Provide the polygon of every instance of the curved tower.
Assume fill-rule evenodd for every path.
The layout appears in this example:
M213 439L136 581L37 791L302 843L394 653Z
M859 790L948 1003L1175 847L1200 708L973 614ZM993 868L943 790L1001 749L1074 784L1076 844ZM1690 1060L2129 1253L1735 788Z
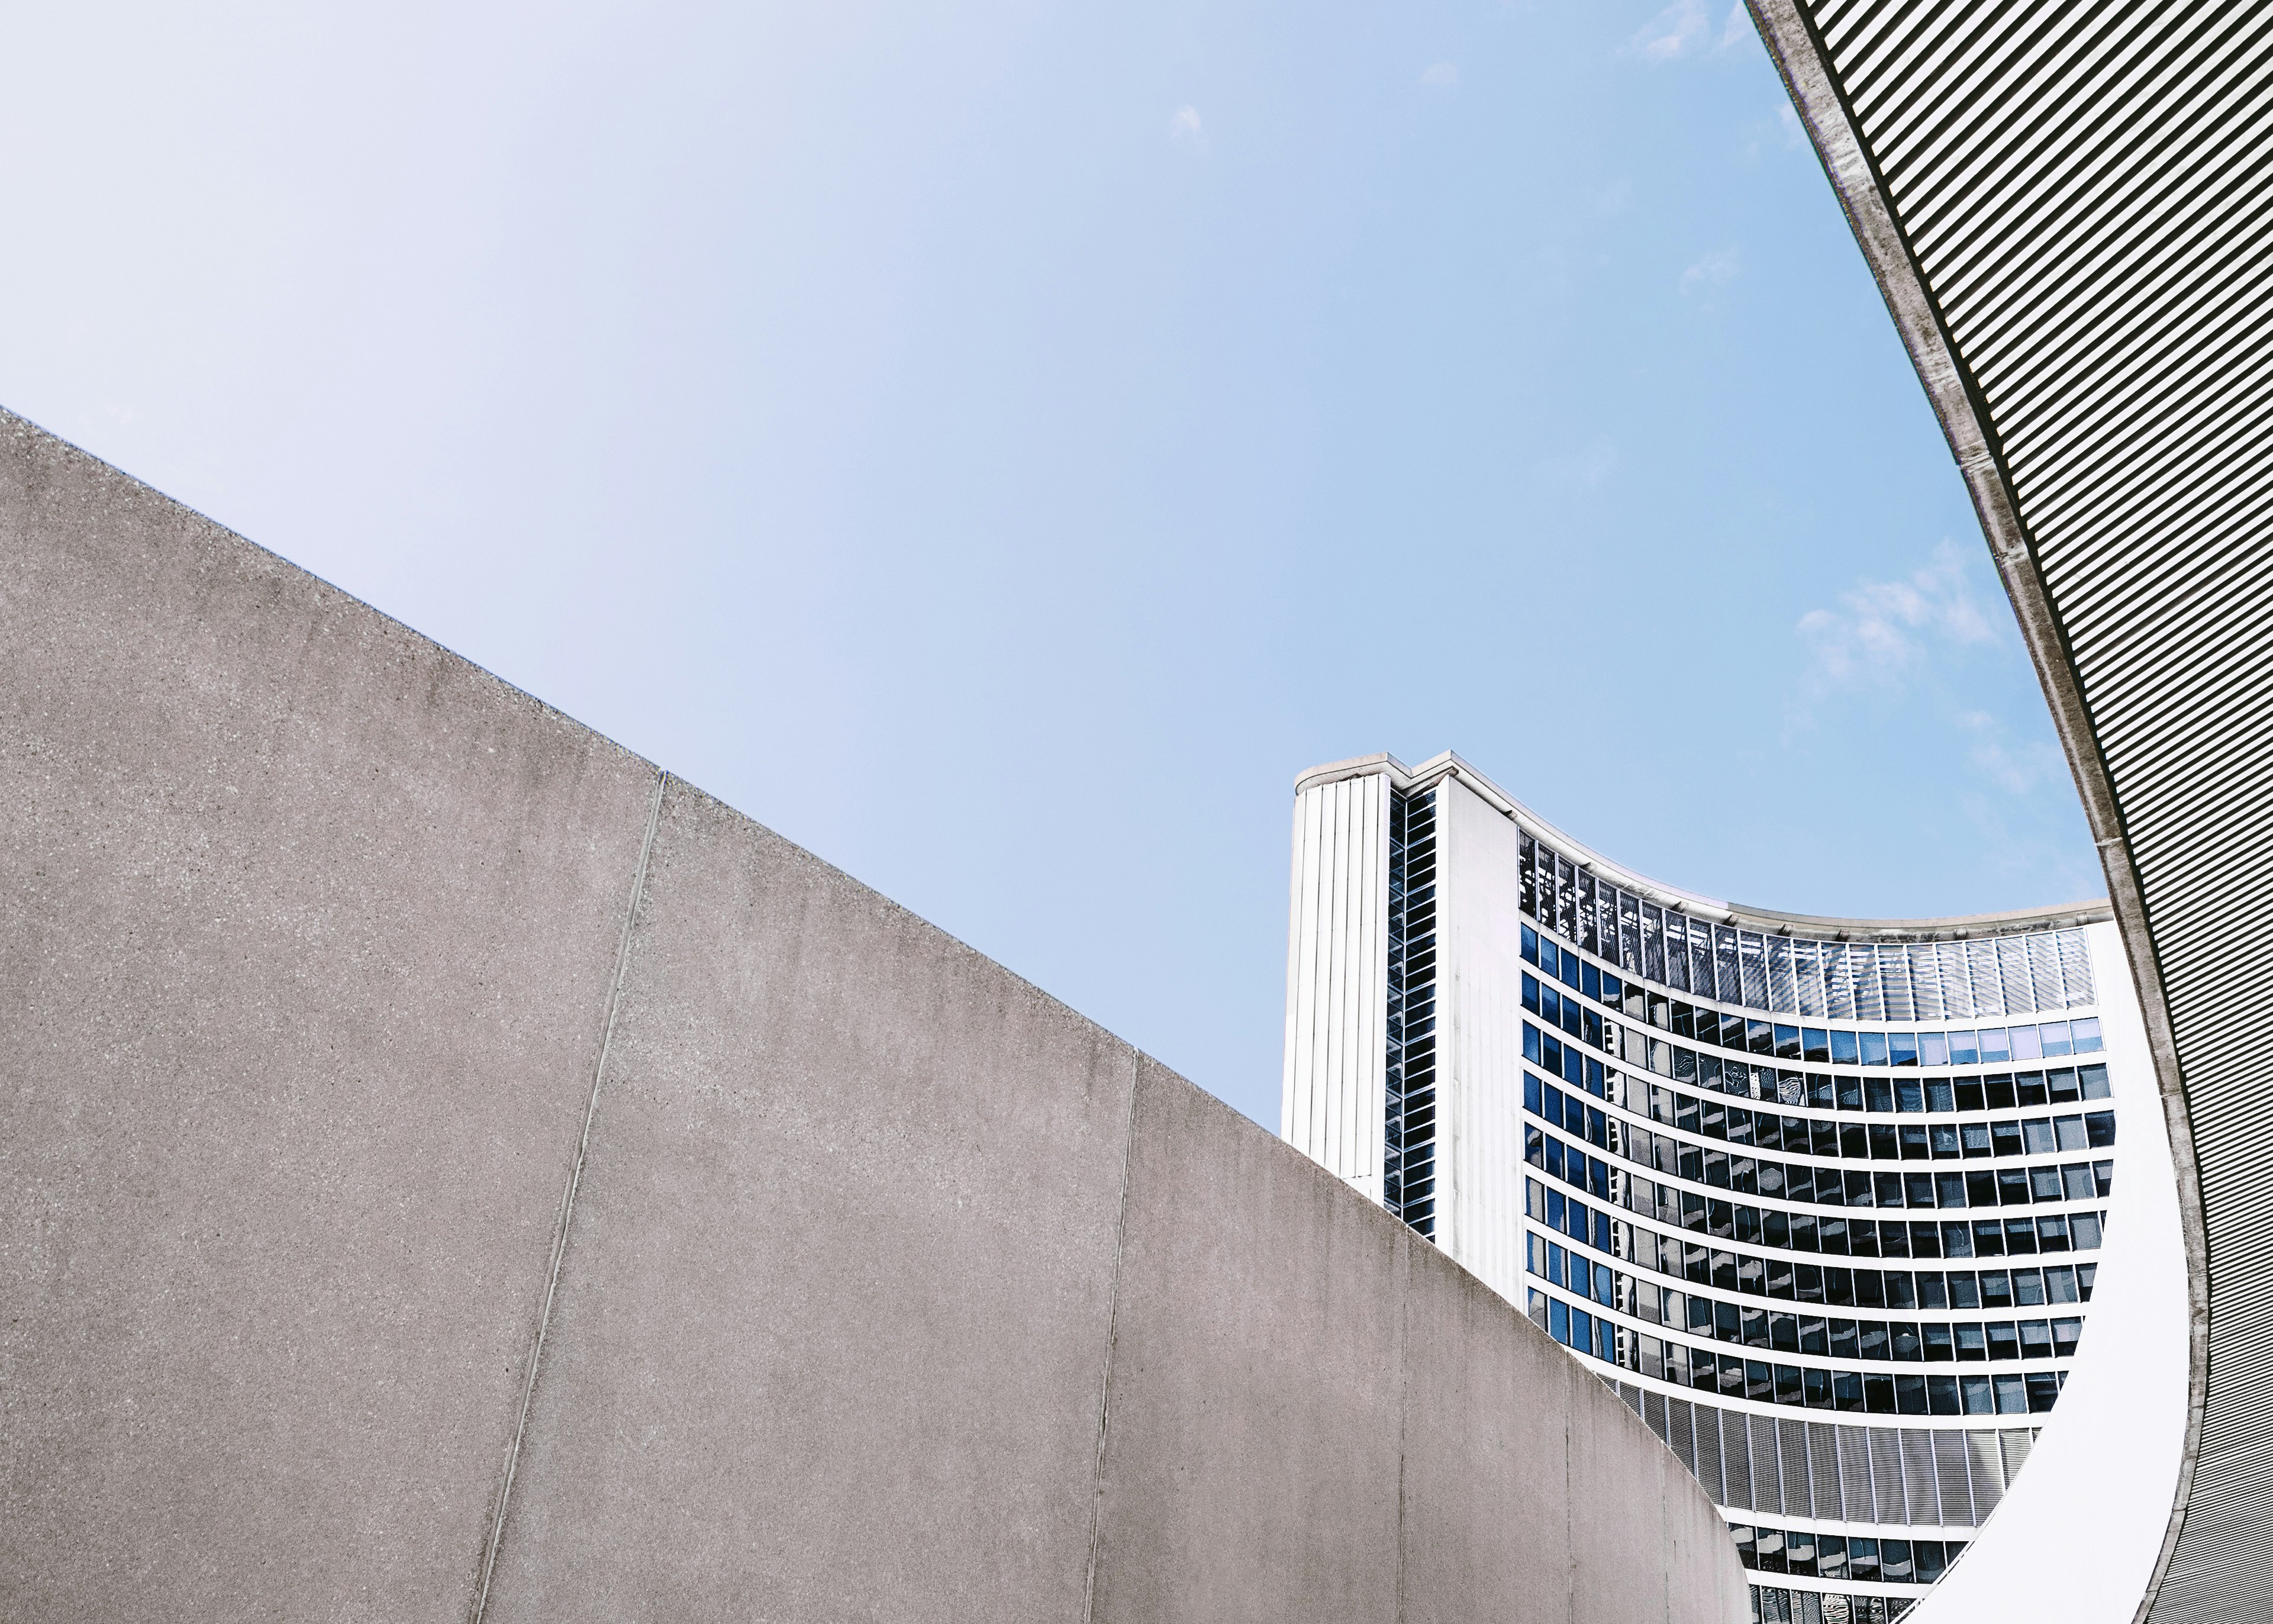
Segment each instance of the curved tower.
M1757 1617L1845 1624L1898 1618L1960 1559L2028 1461L2086 1342L2119 1167L2118 1097L2152 1086L2142 1029L2105 905L1937 921L1812 919L1710 901L1639 877L1557 833L1450 753L1410 770L1384 755L1313 770L1297 782L1283 1136L1388 1207L1537 1320L1621 1394L1697 1475L1722 1509L1752 1575Z

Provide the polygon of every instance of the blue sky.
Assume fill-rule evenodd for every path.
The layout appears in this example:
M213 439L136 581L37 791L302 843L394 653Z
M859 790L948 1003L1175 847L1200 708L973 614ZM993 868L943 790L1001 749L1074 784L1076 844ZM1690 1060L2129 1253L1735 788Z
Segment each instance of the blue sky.
M914 908L1267 1123L1277 1120L1291 779L1308 764L1387 748L1411 761L1454 747L1548 818L1644 872L1700 891L1795 911L1916 915L2066 901L2104 889L2064 763L1949 456L1826 183L1746 19L1719 6L1188 3L1122 11L1016 0L632 6L147 7L96 3L26 14L0 68L10 253L0 257L0 399L651 756Z

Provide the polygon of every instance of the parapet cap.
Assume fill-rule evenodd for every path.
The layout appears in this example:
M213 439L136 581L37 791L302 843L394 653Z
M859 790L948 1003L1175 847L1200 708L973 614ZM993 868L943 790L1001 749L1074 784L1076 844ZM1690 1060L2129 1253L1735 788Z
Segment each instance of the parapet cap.
M1664 906L1707 921L1782 936L1804 936L1840 941L1953 940L2071 928L2112 920L2112 910L2104 898L2052 906L1935 918L1861 919L1777 911L1703 896L1651 879L1603 856L1536 815L1454 752L1447 750L1412 768L1387 752L1351 758L1309 769L1295 779L1295 793L1355 777L1386 776L1398 790L1422 790L1447 778L1456 778L1524 830L1602 879Z

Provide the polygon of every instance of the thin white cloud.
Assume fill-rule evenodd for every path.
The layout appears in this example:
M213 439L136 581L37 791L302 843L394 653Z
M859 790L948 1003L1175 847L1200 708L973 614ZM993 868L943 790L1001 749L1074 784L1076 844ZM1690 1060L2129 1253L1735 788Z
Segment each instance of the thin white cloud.
M1698 54L1711 38L1710 24L1702 0L1675 0L1632 36L1628 45L1635 52L1653 62L1669 62Z
M1976 710L1960 713L1955 720L1975 739L1968 752L1971 763L1992 782L2009 794L2019 797L2030 793L2041 782L2065 780L2068 773L2066 760L2057 747L2044 739L2008 742L2000 722L1989 712Z
M1600 487L1615 471L1619 462L1616 445L1606 437L1598 437L1568 455L1547 460L1534 465L1535 477L1552 484L1591 489Z
M1458 65L1449 61L1438 61L1427 67L1421 75L1419 81L1422 86L1437 89L1447 89L1458 85L1459 75Z
M1726 284L1737 277L1743 269L1740 250L1732 246L1708 252L1684 269L1678 279L1678 289L1684 297Z
M1965 559L1950 541L1941 542L1930 562L1901 581L1863 582L1842 595L1837 607L1812 609L1800 618L1795 629L1811 651L1811 675L1817 688L1871 688L1899 690L1939 645L1962 648L1995 641L1995 626L1974 594Z
M1201 115L1196 107L1187 104L1175 109L1167 124L1167 133L1172 143L1197 154L1204 154L1208 148L1208 137Z
M1757 35L1741 0L1733 4L1718 30L1714 30L1705 0L1674 0L1629 38L1628 49L1647 60L1661 63L1720 56L1739 50L1757 41Z

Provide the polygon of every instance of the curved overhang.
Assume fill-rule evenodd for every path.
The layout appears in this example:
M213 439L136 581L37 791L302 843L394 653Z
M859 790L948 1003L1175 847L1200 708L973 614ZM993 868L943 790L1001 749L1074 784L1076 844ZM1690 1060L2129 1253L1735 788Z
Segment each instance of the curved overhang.
M2059 906L1937 918L1868 919L1782 912L1704 896L1649 878L1609 858L1540 816L1452 750L1410 768L1389 753L1351 758L1307 770L1295 778L1295 793L1348 778L1386 775L1398 790L1422 789L1448 778L1457 778L1499 812L1602 878L1661 905L1709 921L1775 935L1802 935L1839 941L1899 942L1960 940L2071 928L2107 921L2112 915L2104 898Z
M2273 500L2273 11L2241 5L1900 3L1896 0L1748 0L1948 438L2041 680L2106 870L2113 914L2128 954L2169 1132L2187 1267L2188 1373L2184 1445L2166 1530L2134 1613L2141 1620L2264 1617L2273 1605L2273 1232L2264 1208L2263 1035L2273 978L2250 950L2273 886L2273 555L2263 536Z

